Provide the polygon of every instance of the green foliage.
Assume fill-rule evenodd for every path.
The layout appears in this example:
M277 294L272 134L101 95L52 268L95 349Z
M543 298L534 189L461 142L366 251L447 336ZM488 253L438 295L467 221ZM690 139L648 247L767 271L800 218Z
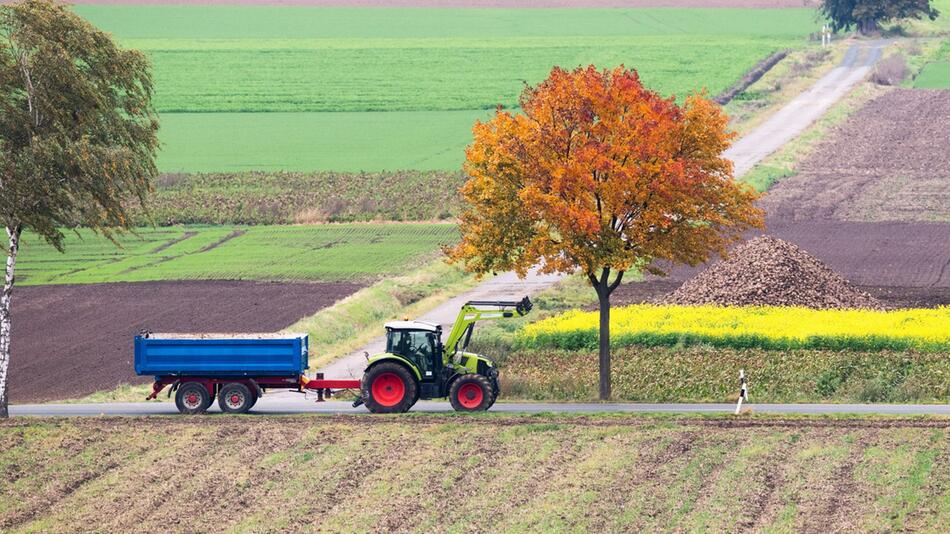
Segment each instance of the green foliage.
M158 163L164 171L313 170L458 169L473 121L498 105L514 107L524 82L537 83L556 65L571 67L592 62L605 67L622 63L637 68L645 83L663 93L680 95L705 86L713 95L726 88L763 57L777 49L793 47L816 28L812 12L806 9L776 10L636 9L513 10L286 8L235 6L80 6L80 12L134 46L144 49L155 64L158 109L162 113L164 150ZM371 109L388 112L362 115Z
M461 172L430 171L405 171L376 173L266 173L250 172L231 174L163 174L158 178L156 191L147 200L148 213L131 205L133 222L145 226L150 220L160 225L189 224L267 224L364 221L380 220L397 221L443 220L456 216L461 210L458 189L465 180Z
M194 226L138 229L135 234L118 237L121 248L117 250L109 241L85 229L66 235L67 253L61 255L33 234L24 235L20 282L27 284L51 284L194 279L267 280L319 280L324 281L363 280L403 273L437 257L439 245L454 242L458 237L455 224L351 224L296 226L212 227Z
M921 19L925 17L935 21L940 12L931 6L930 0L823 0L820 10L831 22L831 26L834 31L847 30L855 26L863 33L868 33L876 28L878 23L901 19Z
M158 123L151 106L152 82L149 65L143 53L119 48L110 37L70 11L69 6L48 0L26 0L0 7L0 131L0 220L13 234L23 228L30 228L58 248L63 247L61 227L79 223L109 233L113 228L126 226L127 219L122 201L130 197L142 199L150 188L150 180L156 173L154 161Z
M688 348L663 348L629 347L613 352L614 399L644 402L727 402L735 399L738 388L737 372L743 368L749 378L751 401L765 403L806 402L950 402L950 353L831 351L798 350L774 351L697 346ZM506 398L583 401L597 398L597 355L595 351L573 352L554 350L524 350L515 352L504 359L501 370L502 387Z

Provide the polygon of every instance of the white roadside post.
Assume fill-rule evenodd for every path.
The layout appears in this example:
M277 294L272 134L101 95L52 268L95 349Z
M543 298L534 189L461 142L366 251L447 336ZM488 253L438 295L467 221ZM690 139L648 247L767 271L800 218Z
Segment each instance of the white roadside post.
M740 369L739 373L740 391L736 408L735 415L739 415L740 413L743 402L748 400L747 380L743 369Z

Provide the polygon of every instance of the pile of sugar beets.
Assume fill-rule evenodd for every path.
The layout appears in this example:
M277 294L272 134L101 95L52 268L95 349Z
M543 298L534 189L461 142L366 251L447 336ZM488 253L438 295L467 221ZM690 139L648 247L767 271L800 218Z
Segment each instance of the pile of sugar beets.
M760 236L736 247L726 260L720 261L686 282L675 291L660 299L661 304L694 305L711 304L725 306L795 306L819 309L884 309L882 303L866 293L857 289L823 263L795 245L770 236Z

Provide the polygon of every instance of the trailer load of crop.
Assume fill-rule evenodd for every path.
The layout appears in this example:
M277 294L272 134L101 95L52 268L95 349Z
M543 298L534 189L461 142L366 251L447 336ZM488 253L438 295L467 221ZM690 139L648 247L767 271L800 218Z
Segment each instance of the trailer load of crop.
M145 332L135 338L135 370L138 375L154 375L153 391L148 398L153 400L167 386L182 414L204 413L216 399L222 412L247 413L267 389L288 389L316 391L320 398L338 389L358 389L360 393L353 407L363 404L373 413L399 413L407 411L420 399L448 398L457 411L482 411L491 408L500 393L497 368L490 358L466 351L477 321L525 316L533 306L527 296L520 301L470 301L464 305L444 342L441 325L420 321L395 321L386 323L386 352L368 357L362 380L333 380L322 376L308 377L309 340L307 334L156 334Z

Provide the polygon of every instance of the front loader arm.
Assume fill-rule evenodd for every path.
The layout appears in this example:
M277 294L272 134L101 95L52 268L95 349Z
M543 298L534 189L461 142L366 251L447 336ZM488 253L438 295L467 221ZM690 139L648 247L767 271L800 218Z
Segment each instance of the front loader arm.
M481 320L491 320L524 316L534 307L526 295L521 301L470 301L463 305L457 318L446 340L444 347L446 357L450 358L460 350L460 344L467 345L474 323Z

